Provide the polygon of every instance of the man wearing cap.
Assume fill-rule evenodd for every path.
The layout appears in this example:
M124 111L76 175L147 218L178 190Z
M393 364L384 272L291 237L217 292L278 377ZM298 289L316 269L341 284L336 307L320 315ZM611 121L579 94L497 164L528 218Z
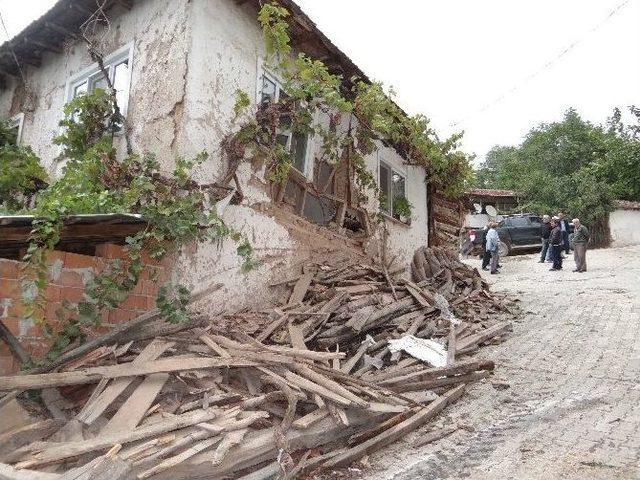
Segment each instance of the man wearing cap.
M587 272L586 259L586 254L587 246L590 236L587 228L581 224L579 219L576 218L571 221L574 226L573 242L574 246L574 258L576 267L572 272Z

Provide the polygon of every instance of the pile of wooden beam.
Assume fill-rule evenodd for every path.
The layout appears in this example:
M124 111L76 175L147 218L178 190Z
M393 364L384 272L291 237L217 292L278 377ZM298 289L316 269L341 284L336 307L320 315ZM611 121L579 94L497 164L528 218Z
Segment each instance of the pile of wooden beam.
M133 478L200 479L237 478L253 479L298 478L315 469L330 469L346 466L421 427L462 396L467 385L492 375L493 362L467 357L482 344L500 339L509 329L509 322L482 313L506 308L476 281L476 274L447 255L439 260L441 270L410 280L396 279L393 271L347 260L333 264L307 265L298 277L279 282L287 297L280 306L261 312L242 312L233 317L270 319L253 332L241 323L211 319L207 326L179 331L175 329L150 340L129 341L128 332L139 332L143 322L138 318L103 341L97 340L80 356L68 353L56 370L0 378L0 392L7 394L2 402L28 391L59 392L65 401L61 409L63 418L44 419L0 435L0 477L53 479L102 478L112 480ZM452 432L432 433L434 439Z

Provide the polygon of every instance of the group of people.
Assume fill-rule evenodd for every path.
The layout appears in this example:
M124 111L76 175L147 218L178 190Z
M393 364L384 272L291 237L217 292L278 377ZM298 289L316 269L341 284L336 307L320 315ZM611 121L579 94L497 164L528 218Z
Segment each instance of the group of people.
M562 269L563 265L564 254L568 255L572 244L574 251L575 268L573 272L587 272L586 257L587 245L590 237L588 229L582 224L579 219L575 218L571 222L574 228L573 235L569 233L570 228L568 220L565 218L563 213L559 213L551 218L548 214L543 216L542 231L542 248L539 263L543 263L547 261L553 264L550 271L558 271Z
M551 272L562 270L564 254L568 255L572 245L574 252L575 267L574 272L587 272L586 257L587 245L590 237L588 229L576 218L571 221L575 231L570 235L570 225L563 213L559 213L555 216L543 215L541 235L542 239L542 249L539 263L552 262ZM485 238L482 265L482 270L488 270L490 266L491 274L498 274L500 269L499 258L499 252L500 238L497 230L499 223L490 221Z

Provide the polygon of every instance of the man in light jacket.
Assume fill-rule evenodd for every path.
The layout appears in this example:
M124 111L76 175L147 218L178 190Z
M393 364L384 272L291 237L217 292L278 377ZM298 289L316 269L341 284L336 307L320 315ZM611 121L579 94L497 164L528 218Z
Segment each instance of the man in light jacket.
M587 228L581 224L579 219L576 218L571 221L574 226L573 242L574 250L574 258L576 267L572 272L587 272L586 257L587 243L588 243L590 236Z
M495 274L499 273L498 271L499 257L499 244L500 242L498 233L496 229L498 223L492 222L489 225L489 229L486 236L486 250L491 253L491 260L490 264L491 268L491 274Z

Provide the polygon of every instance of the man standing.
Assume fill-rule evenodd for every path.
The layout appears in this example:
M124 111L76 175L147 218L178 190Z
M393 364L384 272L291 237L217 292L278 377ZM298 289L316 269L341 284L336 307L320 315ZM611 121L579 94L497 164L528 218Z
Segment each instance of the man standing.
M491 253L491 274L495 274L499 273L498 271L499 255L499 244L500 242L498 233L496 229L498 223L492 222L489 225L489 229L486 236L486 250Z
M573 242L574 244L574 258L576 266L574 272L587 272L586 259L586 254L587 246L590 236L587 228L583 225L581 225L580 220L576 218L571 221L574 226Z
M487 235L491 222L490 222L484 227L483 231L484 235L483 249L482 260L482 270L488 270L487 266L488 267L490 262L491 256L491 252L486 248L487 240Z
M544 263L546 258L549 247L549 238L551 230L550 224L550 219L549 215L544 215L542 221L541 231L542 245L541 257L540 258L539 263Z
M565 253L568 255L570 253L569 236L569 225L568 221L564 218L564 214L561 212L557 214L562 235L562 241ZM562 252L562 247L561 250Z
M562 232L559 224L559 220L555 217L551 221L551 225L552 229L550 234L549 241L553 254L553 265L550 271L557 271L562 269L562 253L563 243Z

